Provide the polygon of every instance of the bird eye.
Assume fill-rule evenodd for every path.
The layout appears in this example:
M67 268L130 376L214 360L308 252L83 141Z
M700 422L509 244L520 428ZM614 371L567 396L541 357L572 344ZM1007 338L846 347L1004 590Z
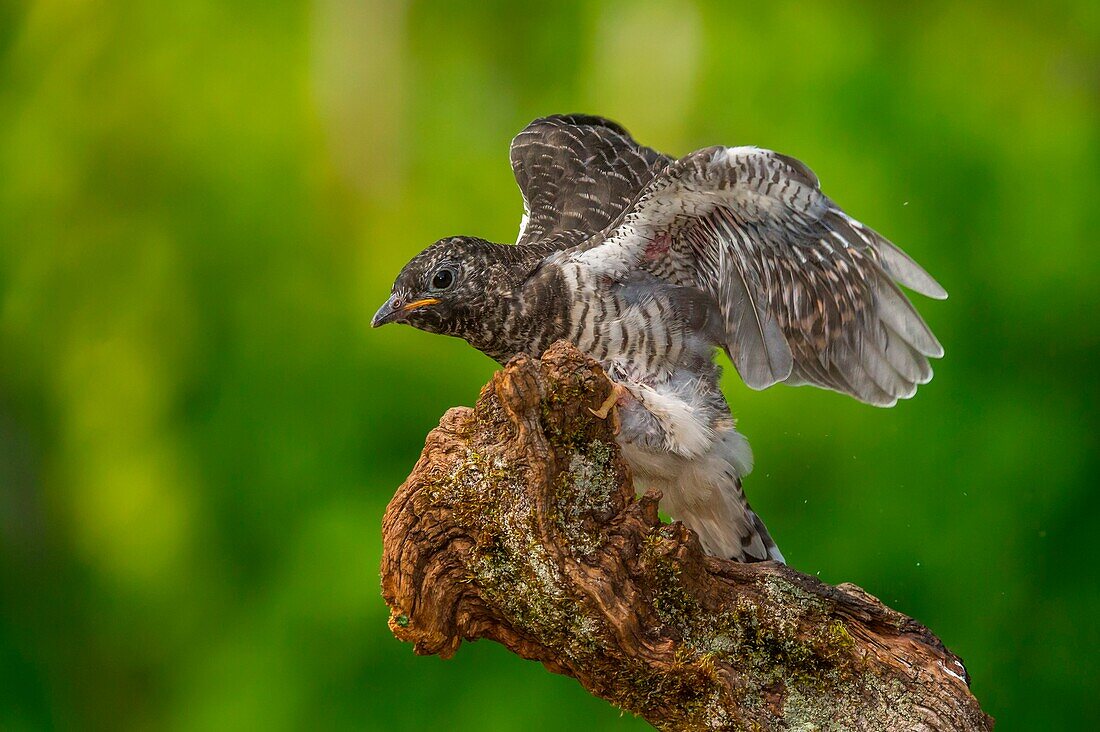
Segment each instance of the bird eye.
M445 267L436 271L433 276L431 283L432 290L445 290L451 287L454 283L455 279L455 275L454 271Z

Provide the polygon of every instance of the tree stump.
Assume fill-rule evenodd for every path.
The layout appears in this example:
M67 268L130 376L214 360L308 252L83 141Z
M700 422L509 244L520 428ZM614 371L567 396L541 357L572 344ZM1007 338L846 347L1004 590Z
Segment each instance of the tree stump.
M554 672L575 677L588 691L664 730L796 729L911 730L990 730L993 723L970 692L966 667L928 629L852 584L832 586L775 562L744 564L705 556L694 533L678 523L664 524L658 516L659 494L637 497L609 424L589 412L608 396L610 385L600 367L568 344L558 343L539 360L519 357L494 375L473 408L452 408L429 435L417 465L389 504L383 522L382 589L391 611L390 628L399 639L412 642L417 653L450 657L464 640L491 639Z

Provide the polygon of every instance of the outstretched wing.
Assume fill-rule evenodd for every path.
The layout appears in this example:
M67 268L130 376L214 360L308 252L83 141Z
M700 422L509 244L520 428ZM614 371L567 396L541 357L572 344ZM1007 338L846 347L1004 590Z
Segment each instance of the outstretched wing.
M524 216L517 243L522 244L544 241L552 237L561 245L556 248L566 248L602 231L624 211L657 171L665 167L672 159L634 141L626 130L614 122L599 117L573 114L546 117L533 121L512 140L510 156L514 174L524 200Z
M811 384L845 393L871 404L889 406L913 393L933 376L927 358L943 356L942 347L896 283L938 300L948 296L940 285L900 249L844 212L821 191L816 176L801 162L778 153L751 147L703 149L671 164L648 184L632 206L604 237L581 245L572 257L611 277L620 277L640 268L672 283L696 287L714 296L723 317L726 350L746 384L758 390L776 383Z

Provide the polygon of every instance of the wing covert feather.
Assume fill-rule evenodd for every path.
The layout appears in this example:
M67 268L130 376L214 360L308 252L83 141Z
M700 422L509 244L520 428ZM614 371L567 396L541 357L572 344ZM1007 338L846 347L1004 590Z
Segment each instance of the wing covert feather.
M620 216L659 169L663 169L672 159L635 141L626 130L615 122L596 116L575 114L551 116L534 120L512 140L510 155L514 174L524 200L524 217L516 244L544 243L552 239L558 249L570 247L603 230Z
M927 358L943 356L943 348L896 282L935 299L947 297L942 287L906 253L840 209L820 189L816 175L800 161L761 148L705 148L672 163L650 181L620 218L599 236L581 244L569 255L616 278L639 268L677 285L696 287L713 296L725 322L724 346L746 384L759 390L778 382L814 385L846 393L873 405L890 406L932 378Z

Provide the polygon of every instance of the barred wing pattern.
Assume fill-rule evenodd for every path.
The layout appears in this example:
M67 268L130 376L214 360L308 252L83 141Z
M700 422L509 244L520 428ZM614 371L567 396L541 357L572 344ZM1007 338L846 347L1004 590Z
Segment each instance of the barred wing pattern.
M743 379L751 388L762 389L776 383L811 384L845 393L871 404L887 407L908 396L933 376L927 358L943 356L942 347L896 283L938 300L947 297L942 287L900 249L844 212L821 192L816 176L801 162L778 153L751 147L702 149L671 164L647 185L630 209L602 237L581 244L570 258L617 280L641 269L671 283L700 288L716 299L725 326L724 346Z
M517 244L529 244L555 238L559 249L568 248L607 228L633 201L657 171L665 167L672 159L638 143L619 124L600 117L585 115L556 115L533 121L512 140L510 156L515 177L524 199L524 215Z

